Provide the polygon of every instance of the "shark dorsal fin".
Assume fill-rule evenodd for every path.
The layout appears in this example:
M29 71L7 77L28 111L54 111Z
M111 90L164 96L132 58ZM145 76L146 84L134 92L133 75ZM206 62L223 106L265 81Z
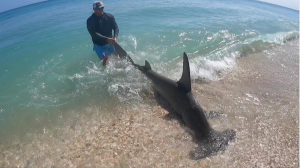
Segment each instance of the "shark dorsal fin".
M188 58L185 52L184 51L183 58L183 70L182 75L179 81L177 82L179 86L178 87L182 90L187 93L190 91L191 91L191 85L190 70Z

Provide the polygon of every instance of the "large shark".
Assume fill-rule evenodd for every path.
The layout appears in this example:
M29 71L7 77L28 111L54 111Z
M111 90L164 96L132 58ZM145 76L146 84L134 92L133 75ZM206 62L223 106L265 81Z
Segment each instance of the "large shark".
M199 103L192 93L189 62L186 53L183 54L183 70L182 75L179 81L175 81L168 78L157 73L152 70L150 65L146 59L145 62L145 66L142 66L132 63L153 82L153 87L162 97L168 101L173 108L182 118L186 126L192 130L195 134L196 139L199 143L199 146L197 150L191 153L195 159L199 159L216 154L219 150L225 150L225 148L231 140L234 140L235 135L235 131L231 130L226 130L222 132L218 132L211 127L206 117L204 112Z

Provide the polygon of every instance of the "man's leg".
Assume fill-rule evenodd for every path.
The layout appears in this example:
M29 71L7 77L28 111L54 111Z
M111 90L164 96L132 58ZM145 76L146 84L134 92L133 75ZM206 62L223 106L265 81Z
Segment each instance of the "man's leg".
M104 56L103 61L103 66L106 66L107 61L109 57L110 56Z
M105 46L100 46L95 44L93 49L96 53L98 56L101 61L102 59L103 66L106 66L108 60L109 54L108 52L107 54L107 47Z
M117 57L119 57L119 55L116 51L113 45L108 44L108 47L109 55L113 55L112 54Z
M108 44L104 47L105 52L104 52L106 56L103 57L103 66L106 66L109 56L113 54L114 56L119 57L119 56L115 49L112 45Z

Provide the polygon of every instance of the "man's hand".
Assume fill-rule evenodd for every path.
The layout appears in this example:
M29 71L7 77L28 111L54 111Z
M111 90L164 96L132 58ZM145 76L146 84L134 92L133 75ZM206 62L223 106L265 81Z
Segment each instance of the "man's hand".
M107 41L109 44L114 45L117 41L115 37L115 39L111 38L108 38Z

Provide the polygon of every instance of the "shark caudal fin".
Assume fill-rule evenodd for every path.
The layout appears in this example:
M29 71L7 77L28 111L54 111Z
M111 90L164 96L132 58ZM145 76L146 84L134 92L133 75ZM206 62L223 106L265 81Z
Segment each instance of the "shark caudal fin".
M187 92L191 91L191 85L190 70L188 58L185 52L184 51L183 58L183 70L182 75L180 79L177 83L179 88L186 93L189 93Z

